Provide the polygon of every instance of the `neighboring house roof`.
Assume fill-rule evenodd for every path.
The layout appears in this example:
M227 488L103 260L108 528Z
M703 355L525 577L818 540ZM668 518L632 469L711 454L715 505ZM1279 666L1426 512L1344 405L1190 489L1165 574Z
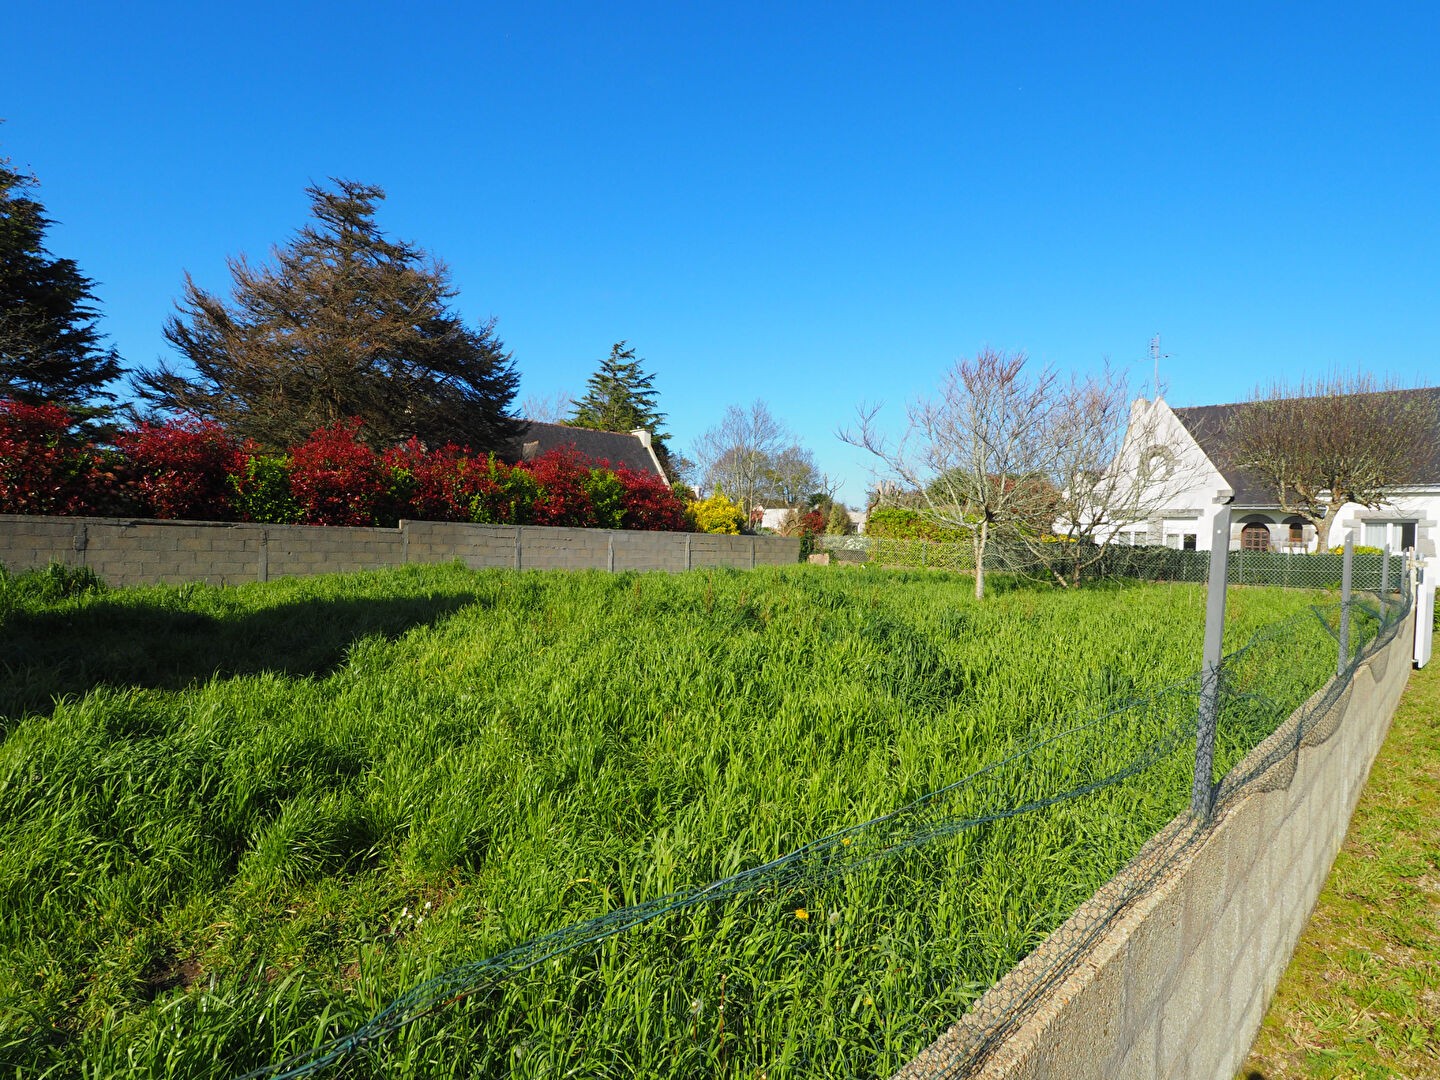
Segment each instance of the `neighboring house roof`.
M641 430L629 433L601 431L559 424L531 421L526 424L505 456L514 461L530 461L555 449L570 447L592 461L607 462L613 468L625 468L642 473L648 473L669 482L653 450L650 433Z
M1274 489L1262 478L1237 466L1227 433L1242 413L1253 407L1252 403L1229 404L1173 408L1173 412L1209 459L1221 473L1234 492L1233 504L1241 506L1267 506L1275 503ZM1434 438L1416 449L1420 459L1416 483L1423 486L1440 486L1440 426ZM1402 396L1423 395L1432 398L1440 418L1440 387L1380 392L1384 397L1394 395L1398 401Z

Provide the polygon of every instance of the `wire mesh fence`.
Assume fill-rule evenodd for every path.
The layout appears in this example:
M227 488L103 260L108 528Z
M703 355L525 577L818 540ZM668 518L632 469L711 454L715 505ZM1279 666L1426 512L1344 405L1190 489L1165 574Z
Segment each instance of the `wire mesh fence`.
M1202 681L1198 673L1087 720L1040 731L997 754L993 763L882 816L838 831L723 878L605 912L427 978L349 1030L333 1030L289 1058L245 1074L250 1078L295 1078L345 1063L348 1075L386 1074L388 1040L403 1029L469 1076L657 1075L884 1076L939 1039L917 1076L964 1076L974 1071L1127 908L1205 836L1211 819L1183 812L1190 794ZM1345 605L1331 597L1257 635L1221 663L1213 791L1219 812L1246 793L1277 782L1299 747L1327 736L1356 667L1393 637L1411 609L1407 578L1388 562L1371 576L1377 588ZM848 902L852 883L914 882L933 892L962 891L964 917L949 922L915 907L897 885L894 903L858 910ZM1076 879L1035 851L1057 836L1075 856L1075 834L1094 829L1098 819L1107 827L1079 844L1093 874ZM1115 573L1139 567L1189 572L1195 553L1121 548ZM760 1017L809 994L803 1021L781 1047L762 1042ZM1022 921L993 903L996 892L1028 891L1034 912ZM834 952L860 957L836 983L821 962ZM1006 978L1013 965L1061 923L1065 929ZM1272 734L1292 715L1291 737L1277 742ZM1124 870L1096 895L1092 883Z
M1021 544L991 541L984 555L986 573L1014 574L1041 579L1092 580L1112 578L1201 583L1208 580L1209 552L1150 545L1067 546L1057 543L1043 557ZM869 564L889 568L929 569L974 574L977 563L972 544L859 536L817 538L837 562ZM1229 552L1228 582L1237 585L1270 585L1307 589L1340 589L1343 554L1328 552L1317 553L1235 550ZM1354 589L1379 593L1386 571L1398 576L1401 558L1380 553L1356 552L1353 558Z

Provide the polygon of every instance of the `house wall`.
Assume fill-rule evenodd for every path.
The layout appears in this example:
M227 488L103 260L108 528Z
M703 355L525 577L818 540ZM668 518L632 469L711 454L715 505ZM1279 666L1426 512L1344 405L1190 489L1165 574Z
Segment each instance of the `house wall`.
M1167 475L1155 482L1155 492L1144 500L1150 513L1145 520L1115 524L1109 537L1124 542L1163 544L1167 534L1181 537L1195 535L1197 550L1208 550L1213 519L1218 509L1214 495L1227 486L1225 480L1163 399L1152 401L1141 398L1132 403L1130 422L1116 469L1131 476L1141 468L1151 447L1162 447L1171 458Z
M355 528L0 515L0 564L13 571L43 568L52 561L91 568L110 585L175 584L196 581L224 584L458 560L473 568L640 570L680 571L703 567L749 568L798 562L800 540L787 538L402 521L397 528Z
M1399 492L1389 501L1374 510L1350 503L1343 506L1331 531L1330 542L1332 546L1343 544L1347 535L1352 535L1356 544L1364 543L1365 530L1363 525L1368 521L1415 520L1417 524L1417 552L1422 557L1437 556L1437 545L1440 541L1440 490L1417 490Z

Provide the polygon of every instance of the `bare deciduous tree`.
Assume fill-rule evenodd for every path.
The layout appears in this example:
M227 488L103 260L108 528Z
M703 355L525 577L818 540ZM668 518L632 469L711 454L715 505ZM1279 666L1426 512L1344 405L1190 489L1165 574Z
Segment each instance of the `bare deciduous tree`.
M1034 531L1022 531L1018 537L1036 564L1063 584L1077 584L1086 570L1102 559L1106 549L1124 528L1153 522L1168 510L1178 511L1176 504L1200 479L1201 461L1185 452L1180 428L1160 402L1132 400L1124 375L1108 367L1096 376L1073 377L1059 389L1057 404L1042 435L1055 494L1054 512L1047 536Z
M896 440L882 433L877 424L880 406L861 407L858 428L841 432L841 438L874 454L904 487L920 495L922 513L939 524L970 531L976 569L976 598L984 597L985 555L993 532L1034 522L1049 512L1054 493L1037 481L1048 476L1050 463L1042 433L1050 428L1057 397L1057 376L1047 368L1032 376L1026 369L1025 353L1006 354L987 348L972 359L961 359L945 374L938 398L918 400L910 406L908 429Z
M693 448L704 488L722 491L749 515L755 507L777 501L786 505L804 505L813 495L829 496L835 486L816 467L812 453L800 446L786 426L771 414L766 403L758 399L747 409L734 405L728 406L719 425L704 432Z
M522 401L519 412L526 421L559 424L569 416L574 409L575 403L569 391L563 389L548 395L529 395Z
M1372 376L1360 373L1353 376L1339 375L1291 385L1278 382L1257 392L1249 403L1232 411L1226 434L1236 466L1262 478L1285 512L1299 516L1314 525L1322 552L1329 547L1329 534L1339 510L1348 502L1375 509L1383 503L1389 490L1413 481L1440 424L1440 396L1432 390L1408 390L1377 382Z
M830 497L833 486L820 470L811 451L796 444L783 448L770 462L766 478L767 491L764 497L777 499L787 506L795 507L809 505L810 501Z
M1062 380L1050 367L1030 371L1024 353L1005 354L987 348L972 359L961 359L945 375L938 398L911 404L906 433L895 440L879 431L877 407L861 408L858 428L841 432L841 438L874 454L893 478L880 486L882 503L899 498L940 525L968 532L976 566L976 597L983 597L987 555L992 539L1001 539L1012 553L1023 553L1025 563L1068 585L1077 581L1084 568L1097 560L1120 526L1148 519L1186 486L1185 467L1149 408L1131 410L1127 421L1128 392L1123 377L1108 370L1100 376Z

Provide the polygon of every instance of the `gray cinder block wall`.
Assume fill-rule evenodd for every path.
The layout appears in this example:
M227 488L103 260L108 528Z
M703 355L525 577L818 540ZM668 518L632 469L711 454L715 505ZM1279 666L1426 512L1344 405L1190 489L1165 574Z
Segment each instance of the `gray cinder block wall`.
M1408 678L1414 614L1391 641L1357 670L1352 685L1319 725L1306 727L1304 706L1228 775L1221 787L1223 814L1208 833L1180 817L1041 947L984 995L958 1024L896 1075L896 1080L948 1075L997 1019L1016 1015L1017 1002L1032 1005L969 1076L1029 1080L1230 1080L1240 1068L1322 888ZM1085 941L1094 941L1062 975L1034 994L1040 974L1056 969L1055 959Z
M798 562L799 540L786 538L402 521L397 528L288 526L229 523L0 515L0 564L13 571L42 568L53 561L92 568L108 585L173 584L200 581L226 585L281 577L376 569L414 563L461 561L474 568L641 570L679 571L704 567L749 568Z

